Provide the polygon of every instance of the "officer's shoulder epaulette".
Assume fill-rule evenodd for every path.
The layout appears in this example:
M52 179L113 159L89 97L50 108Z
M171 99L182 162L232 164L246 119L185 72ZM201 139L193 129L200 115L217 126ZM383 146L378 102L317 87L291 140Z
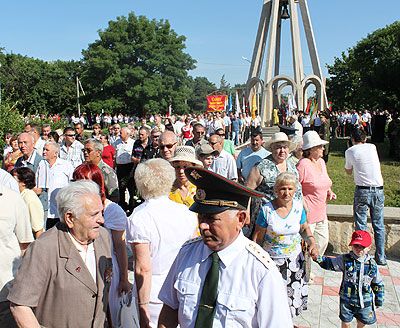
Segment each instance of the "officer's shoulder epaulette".
M191 239L185 242L182 246L183 247L184 247L191 244L201 241L202 241L202 237L198 237Z
M263 265L269 269L276 268L276 265L274 261L270 258L269 254L264 251L261 246L260 246L256 243L252 241L248 241L246 245L246 249L260 261Z

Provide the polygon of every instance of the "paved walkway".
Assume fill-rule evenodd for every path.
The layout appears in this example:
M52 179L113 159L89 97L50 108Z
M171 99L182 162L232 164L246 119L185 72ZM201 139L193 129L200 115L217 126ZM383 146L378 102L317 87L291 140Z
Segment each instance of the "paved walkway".
M295 324L302 328L308 327L317 328L327 328L340 327L341 323L339 317L339 298L338 293L340 285L342 273L324 270L320 268L317 264L313 263L312 271L315 273L314 283L309 285L309 289L308 310L295 320ZM385 298L383 307L377 310L377 324L367 327L391 328L400 327L400 261L388 260L388 266L379 266L385 285ZM351 327L356 327L356 322L354 319Z

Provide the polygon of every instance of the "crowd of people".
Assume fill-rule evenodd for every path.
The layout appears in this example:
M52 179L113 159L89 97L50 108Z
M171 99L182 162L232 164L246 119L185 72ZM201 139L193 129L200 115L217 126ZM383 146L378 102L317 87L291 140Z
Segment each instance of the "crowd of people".
M0 206L5 209L1 216L0 229L1 238L0 251L5 255L0 274L0 326L11 327L144 327L229 327L292 327L296 317L307 309L309 276L306 267L306 257L310 256L324 268L344 271L341 301L352 300L351 307L341 307L340 318L346 328L355 317L361 325L374 322L364 314L374 310L371 293L377 295L375 306L382 306L384 289L377 265L386 265L383 217L383 181L376 147L366 142L365 130L353 128L351 132L352 146L346 152L345 171L355 177L354 214L356 230L351 242L352 248L342 265L324 256L329 240L327 202L337 199L326 165L325 149L330 142L324 131L324 117L319 129L306 129L295 113L287 118L288 125L264 142L259 119L216 112L205 117L190 115L164 119L157 114L150 122L141 118L139 127L123 115L92 122L92 131L85 131L85 122L75 117L63 131L51 131L50 125L26 124L23 132L9 137L0 174ZM371 215L376 247L375 257L367 254L372 241L366 226L368 209ZM369 280L356 272L368 267ZM236 146L248 139L250 143L238 151Z

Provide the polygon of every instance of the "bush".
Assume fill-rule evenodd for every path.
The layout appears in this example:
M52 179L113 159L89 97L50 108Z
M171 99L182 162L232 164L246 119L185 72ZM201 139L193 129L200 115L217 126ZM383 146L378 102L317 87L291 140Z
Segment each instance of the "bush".
M15 134L19 133L23 130L24 126L24 120L22 116L15 108L15 105L11 105L7 103L1 103L0 106L0 149L4 149L5 141L5 134L9 132Z

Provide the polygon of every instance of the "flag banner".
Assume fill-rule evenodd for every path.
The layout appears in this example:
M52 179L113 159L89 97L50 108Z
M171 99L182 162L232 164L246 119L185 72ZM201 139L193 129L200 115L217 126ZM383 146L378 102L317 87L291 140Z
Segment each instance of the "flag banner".
M329 101L328 104L328 108L329 112L332 112L332 107L333 105L331 101Z
M232 96L230 92L228 102L228 107L227 109L228 113L232 112Z
M316 100L314 99L312 102L309 115L310 115L310 123L312 124L318 113L318 104Z
M225 105L227 96L225 95L211 95L207 96L207 112L224 111L225 109Z
M257 107L256 94L253 94L252 99L251 113L252 119L255 119L256 117L257 111Z
M236 102L235 106L236 110L235 115L239 115L241 113L241 109L240 104L238 91L236 89L236 95L235 99L236 97L235 102Z
M309 98L305 112L307 114L309 114L311 107L312 100L310 99Z
M294 95L293 94L289 94L288 97L288 102L289 110L290 114L293 114L293 111L297 109L297 106Z

